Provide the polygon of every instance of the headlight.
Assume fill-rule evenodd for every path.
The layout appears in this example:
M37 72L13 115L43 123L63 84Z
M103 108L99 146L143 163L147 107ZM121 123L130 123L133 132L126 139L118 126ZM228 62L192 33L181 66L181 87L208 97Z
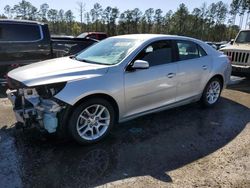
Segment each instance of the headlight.
M64 83L58 83L45 85L36 87L36 90L37 92L42 98L47 99L48 99L54 96L58 93L65 87L66 83L67 82L62 82Z

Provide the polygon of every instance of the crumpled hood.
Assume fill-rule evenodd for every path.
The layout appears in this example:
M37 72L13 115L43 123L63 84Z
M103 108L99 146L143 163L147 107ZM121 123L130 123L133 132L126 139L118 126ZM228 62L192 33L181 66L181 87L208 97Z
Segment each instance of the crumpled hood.
M232 45L225 47L219 50L224 51L250 51L250 44L236 44Z
M42 62L36 63L18 68L13 70L8 73L8 77L9 77L18 81L29 87L47 84L55 83L64 82L81 79L85 79L98 76L102 76L104 74L108 71L108 65L103 65L91 64L82 62L72 59L69 57L62 57L64 58L59 58L48 60Z

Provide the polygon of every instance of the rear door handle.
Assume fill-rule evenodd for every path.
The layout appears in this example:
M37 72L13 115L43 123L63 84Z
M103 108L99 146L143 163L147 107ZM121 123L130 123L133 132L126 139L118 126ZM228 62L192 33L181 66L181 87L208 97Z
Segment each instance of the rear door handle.
M207 66L205 65L204 65L201 67L205 70L207 70Z
M174 73L170 73L166 76L169 78L173 78L176 74Z

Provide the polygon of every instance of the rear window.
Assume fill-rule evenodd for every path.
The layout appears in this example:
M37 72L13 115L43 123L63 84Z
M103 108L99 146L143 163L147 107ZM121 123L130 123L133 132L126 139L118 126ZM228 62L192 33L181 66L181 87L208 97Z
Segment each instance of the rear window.
M97 39L95 34L90 34L85 37L88 37L93 39Z
M98 34L98 39L100 40L102 40L108 37L107 36L106 34Z
M108 37L107 36L106 34L90 34L88 35L87 36L87 37L98 40L102 40Z
M38 25L18 24L0 24L0 41L5 42L28 42L35 41L41 39L41 35L39 26Z

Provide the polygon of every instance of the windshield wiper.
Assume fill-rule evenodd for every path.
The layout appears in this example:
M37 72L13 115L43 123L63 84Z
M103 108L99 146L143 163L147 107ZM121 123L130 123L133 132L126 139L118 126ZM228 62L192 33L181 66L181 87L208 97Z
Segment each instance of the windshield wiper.
M92 64L105 65L110 65L112 64L105 63L101 63L92 61L85 59L78 59L76 55L75 57L71 57L74 59L78 61Z
M77 59L76 57L76 60L83 62L90 63L94 63L94 62L84 59Z
M81 62L89 62L85 59L80 59L76 57L78 56L75 55L70 57L71 58Z
M78 56L75 56L74 59L81 62L89 63L93 64L97 64L99 63L95 62L85 59L80 59L76 57Z

